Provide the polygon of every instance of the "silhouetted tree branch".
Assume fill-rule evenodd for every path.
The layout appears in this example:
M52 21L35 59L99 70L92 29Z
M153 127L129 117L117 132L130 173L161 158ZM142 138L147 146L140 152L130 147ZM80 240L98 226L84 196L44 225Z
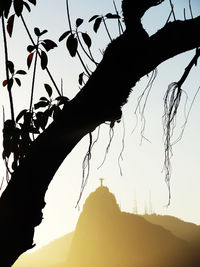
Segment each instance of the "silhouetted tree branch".
M125 104L132 89L141 78L153 70L162 62L179 54L200 46L200 37L199 33L200 21L200 17L185 21L177 21L169 23L153 35L149 37L144 30L140 22L140 18L131 23L120 37L111 42L106 50L103 58L97 68L81 91L68 103L64 107L60 115L32 144L25 158L12 175L11 179L0 200L0 212L1 216L0 225L1 267L11 266L20 255L22 253L33 246L34 227L40 224L42 220L42 210L45 206L44 197L50 183L53 177L63 161L81 139L87 134L91 132L98 126L106 121L114 122L121 118L121 107ZM152 6L162 1L152 1ZM142 15L150 6L140 13Z

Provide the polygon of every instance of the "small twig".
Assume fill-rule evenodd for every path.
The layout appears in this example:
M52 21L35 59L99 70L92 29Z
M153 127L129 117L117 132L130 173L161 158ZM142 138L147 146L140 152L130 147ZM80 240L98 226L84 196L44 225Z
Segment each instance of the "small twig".
M104 16L102 16L102 20L104 24L104 26L108 35L109 38L112 43L112 38L109 31L106 23L105 20Z
M122 24L119 18L118 17L118 21L119 35L121 35L124 31L122 25ZM119 12L118 12L116 4L114 0L113 0L113 4L115 9L116 14L119 15Z
M31 92L30 105L29 110L31 113L32 109L33 101L34 89L35 83L36 73L37 63L38 53L39 37L37 39L36 52L34 65L33 74L32 81Z
M189 0L189 6L191 18L193 19L193 14L192 9L191 0Z
M174 10L174 6L172 2L172 0L169 0L171 8L172 13L174 20L175 22L176 20L176 18Z
M87 52L82 43L79 36L79 33L76 28L76 33L77 39L83 51L88 58L96 65L98 64L94 59L91 53L90 49L89 48L89 53Z

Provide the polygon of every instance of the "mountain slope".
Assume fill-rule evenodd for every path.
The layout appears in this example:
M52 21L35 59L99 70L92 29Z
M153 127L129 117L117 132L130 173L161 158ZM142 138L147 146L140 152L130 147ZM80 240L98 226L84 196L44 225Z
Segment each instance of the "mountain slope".
M107 187L101 186L87 198L77 224L75 231L56 240L39 250L31 254L24 254L12 267L96 267L200 267L199 251L200 247L200 227L193 224L184 222L172 216L150 215L144 215L144 216L121 212L114 195L110 193Z
M193 266L197 267L197 261L194 257L192 249L186 241L176 237L169 231L160 226L151 223L139 216L123 212L121 212L116 202L114 195L109 192L108 188L102 186L90 195L86 201L84 207L77 224L67 262L69 266L78 267L126 267L130 266L145 267L184 267Z

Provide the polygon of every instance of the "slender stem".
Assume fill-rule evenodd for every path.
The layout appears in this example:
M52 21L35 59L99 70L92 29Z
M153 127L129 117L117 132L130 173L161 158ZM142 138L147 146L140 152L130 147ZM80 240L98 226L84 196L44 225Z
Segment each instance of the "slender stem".
M39 38L38 36L37 43L35 57L34 68L33 72L32 85L31 91L30 106L29 110L31 113L32 109L33 102L34 88L35 83L36 71L37 64L38 52Z
M172 13L174 20L175 22L176 20L176 18L174 10L174 6L172 2L172 0L169 0L171 8Z
M111 42L112 42L112 38L109 31L105 21L105 19L103 15L102 18L106 31Z
M119 35L121 35L124 31L120 20L118 17L118 21ZM119 15L119 12L118 12L116 4L114 0L113 0L113 4L115 9L116 14Z
M91 76L91 74L88 70L79 52L77 50L77 54L80 61L88 76Z
M67 15L68 22L69 24L69 28L72 33L72 28L70 16L69 6L69 2L70 1L66 0ZM83 59L82 59L80 54L77 50L77 54L80 61L88 76L89 76L91 75L86 66L84 63Z
M46 70L56 90L59 95L59 96L63 96L62 95L57 85L56 84L56 83L51 74L47 66L46 69ZM26 24L26 23L22 15L21 14L21 19L28 35L33 45L35 46L35 43ZM40 57L42 56L40 54L38 50L37 52Z
M2 28L3 34L4 46L5 62L6 74L7 84L7 88L9 96L10 106L11 116L11 120L14 122L15 121L14 110L13 97L12 96L11 87L9 81L9 74L8 63L7 65L8 61L8 53L7 42L5 28L4 16L2 14Z
M69 26L70 31L72 32L71 19L70 18L69 5L69 1L67 0L66 1L67 14Z
M94 59L91 53L90 48L89 51L89 55L88 53L84 47L81 41L79 35L79 33L76 28L76 35L79 43L83 51L90 60L96 65L97 65L97 63Z

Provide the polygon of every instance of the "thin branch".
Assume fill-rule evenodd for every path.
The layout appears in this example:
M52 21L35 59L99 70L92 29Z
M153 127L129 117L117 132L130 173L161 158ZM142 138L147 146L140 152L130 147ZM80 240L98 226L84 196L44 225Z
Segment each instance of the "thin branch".
M7 43L5 27L4 17L2 14L2 30L3 34L4 48L5 62L6 76L7 84L7 88L9 96L10 106L11 115L11 119L14 123L15 120L14 109L13 99L11 89L12 85L11 87L9 81L9 77L8 60L9 62L8 56L8 52Z
M30 105L29 110L31 113L32 109L33 101L34 89L35 83L36 73L37 63L38 53L39 37L37 39L36 50L35 59L33 73L32 81L31 92Z
M124 31L122 25L122 24L119 18L118 17L118 21L119 35L121 35ZM119 12L118 12L116 4L114 0L113 0L113 4L115 9L116 14L119 15Z
M104 16L102 16L102 20L104 24L104 26L106 30L108 36L111 42L112 42L113 39L112 38L109 31L106 23L105 20Z
M190 13L192 20L194 18L193 15L192 7L191 2L191 0L189 0L189 5Z
M169 0L171 8L172 13L174 20L175 22L176 20L176 18L174 10L174 6L172 2L172 0Z

